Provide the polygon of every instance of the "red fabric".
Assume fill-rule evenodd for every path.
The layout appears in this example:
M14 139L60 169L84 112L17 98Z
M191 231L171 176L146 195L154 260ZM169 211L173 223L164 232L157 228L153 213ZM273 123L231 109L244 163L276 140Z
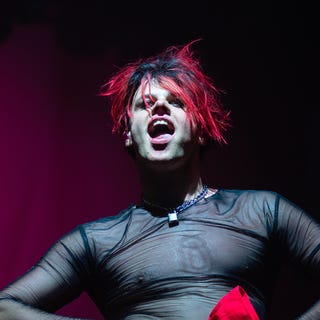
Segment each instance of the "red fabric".
M209 316L208 320L259 320L259 318L249 299L249 298L244 289L239 286L237 286L227 294L220 299L220 300L211 312Z

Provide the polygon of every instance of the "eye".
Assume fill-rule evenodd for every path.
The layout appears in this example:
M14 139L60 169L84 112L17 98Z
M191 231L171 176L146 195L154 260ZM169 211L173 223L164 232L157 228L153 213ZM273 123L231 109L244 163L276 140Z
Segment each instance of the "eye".
M138 109L144 110L147 109L147 108L152 106L153 102L149 99L145 99L145 102L144 100L140 100L137 104L136 102L135 108Z
M178 108L184 108L184 104L183 101L177 98L173 98L173 99L169 101L170 105L171 105Z
M136 110L137 109L142 109L142 110L146 109L146 105L145 105L144 101L142 101L138 103L135 105Z

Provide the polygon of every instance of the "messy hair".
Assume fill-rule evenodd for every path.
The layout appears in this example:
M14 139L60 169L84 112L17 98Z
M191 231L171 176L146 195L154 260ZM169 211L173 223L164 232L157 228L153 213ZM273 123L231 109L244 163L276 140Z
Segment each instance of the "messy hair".
M211 79L203 72L199 61L190 47L195 41L183 46L170 46L162 52L154 56L144 59L139 59L135 62L129 63L112 76L108 82L101 87L101 96L108 96L111 101L111 115L113 122L113 133L124 134L129 128L129 121L131 113L131 106L134 95L137 89L141 86L145 88L147 83L154 79L161 87L169 91L182 101L185 106L188 113L193 119L196 126L205 140L214 140L218 142L226 143L224 134L230 125L229 111L225 110L219 101L220 92L213 83Z

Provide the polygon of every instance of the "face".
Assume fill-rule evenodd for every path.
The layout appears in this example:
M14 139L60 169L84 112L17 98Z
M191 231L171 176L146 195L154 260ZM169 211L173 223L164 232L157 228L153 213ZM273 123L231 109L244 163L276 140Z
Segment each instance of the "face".
M137 156L150 161L170 161L187 157L193 151L199 146L199 140L195 126L192 121L191 117L189 117L182 102L167 90L163 88L153 81L150 86L147 84L145 92L145 101L140 86L136 92L132 102L132 114L130 118L130 130L129 135L126 141L126 146L133 146Z

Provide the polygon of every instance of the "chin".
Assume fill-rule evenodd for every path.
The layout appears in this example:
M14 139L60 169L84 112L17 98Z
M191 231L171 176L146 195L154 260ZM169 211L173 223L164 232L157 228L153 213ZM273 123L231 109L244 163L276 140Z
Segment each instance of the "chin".
M136 152L137 158L141 159L144 162L150 162L150 163L154 162L158 165L160 165L160 163L166 164L167 163L175 162L181 160L184 156L185 152L184 152L183 148L179 148L164 144L158 144L160 145L156 145L150 146L146 148L136 149Z
M183 152L177 152L177 150L176 149L173 153L172 150L168 150L164 149L165 150L154 150L148 154L151 161L171 161L181 159L183 156Z
M184 159L183 156L179 156L176 154L167 154L169 153L155 154L154 153L151 155L149 155L149 157L144 159L146 160L146 161L150 167L154 167L156 169L164 169L169 170L170 168L173 169L177 168L181 164L183 159Z

